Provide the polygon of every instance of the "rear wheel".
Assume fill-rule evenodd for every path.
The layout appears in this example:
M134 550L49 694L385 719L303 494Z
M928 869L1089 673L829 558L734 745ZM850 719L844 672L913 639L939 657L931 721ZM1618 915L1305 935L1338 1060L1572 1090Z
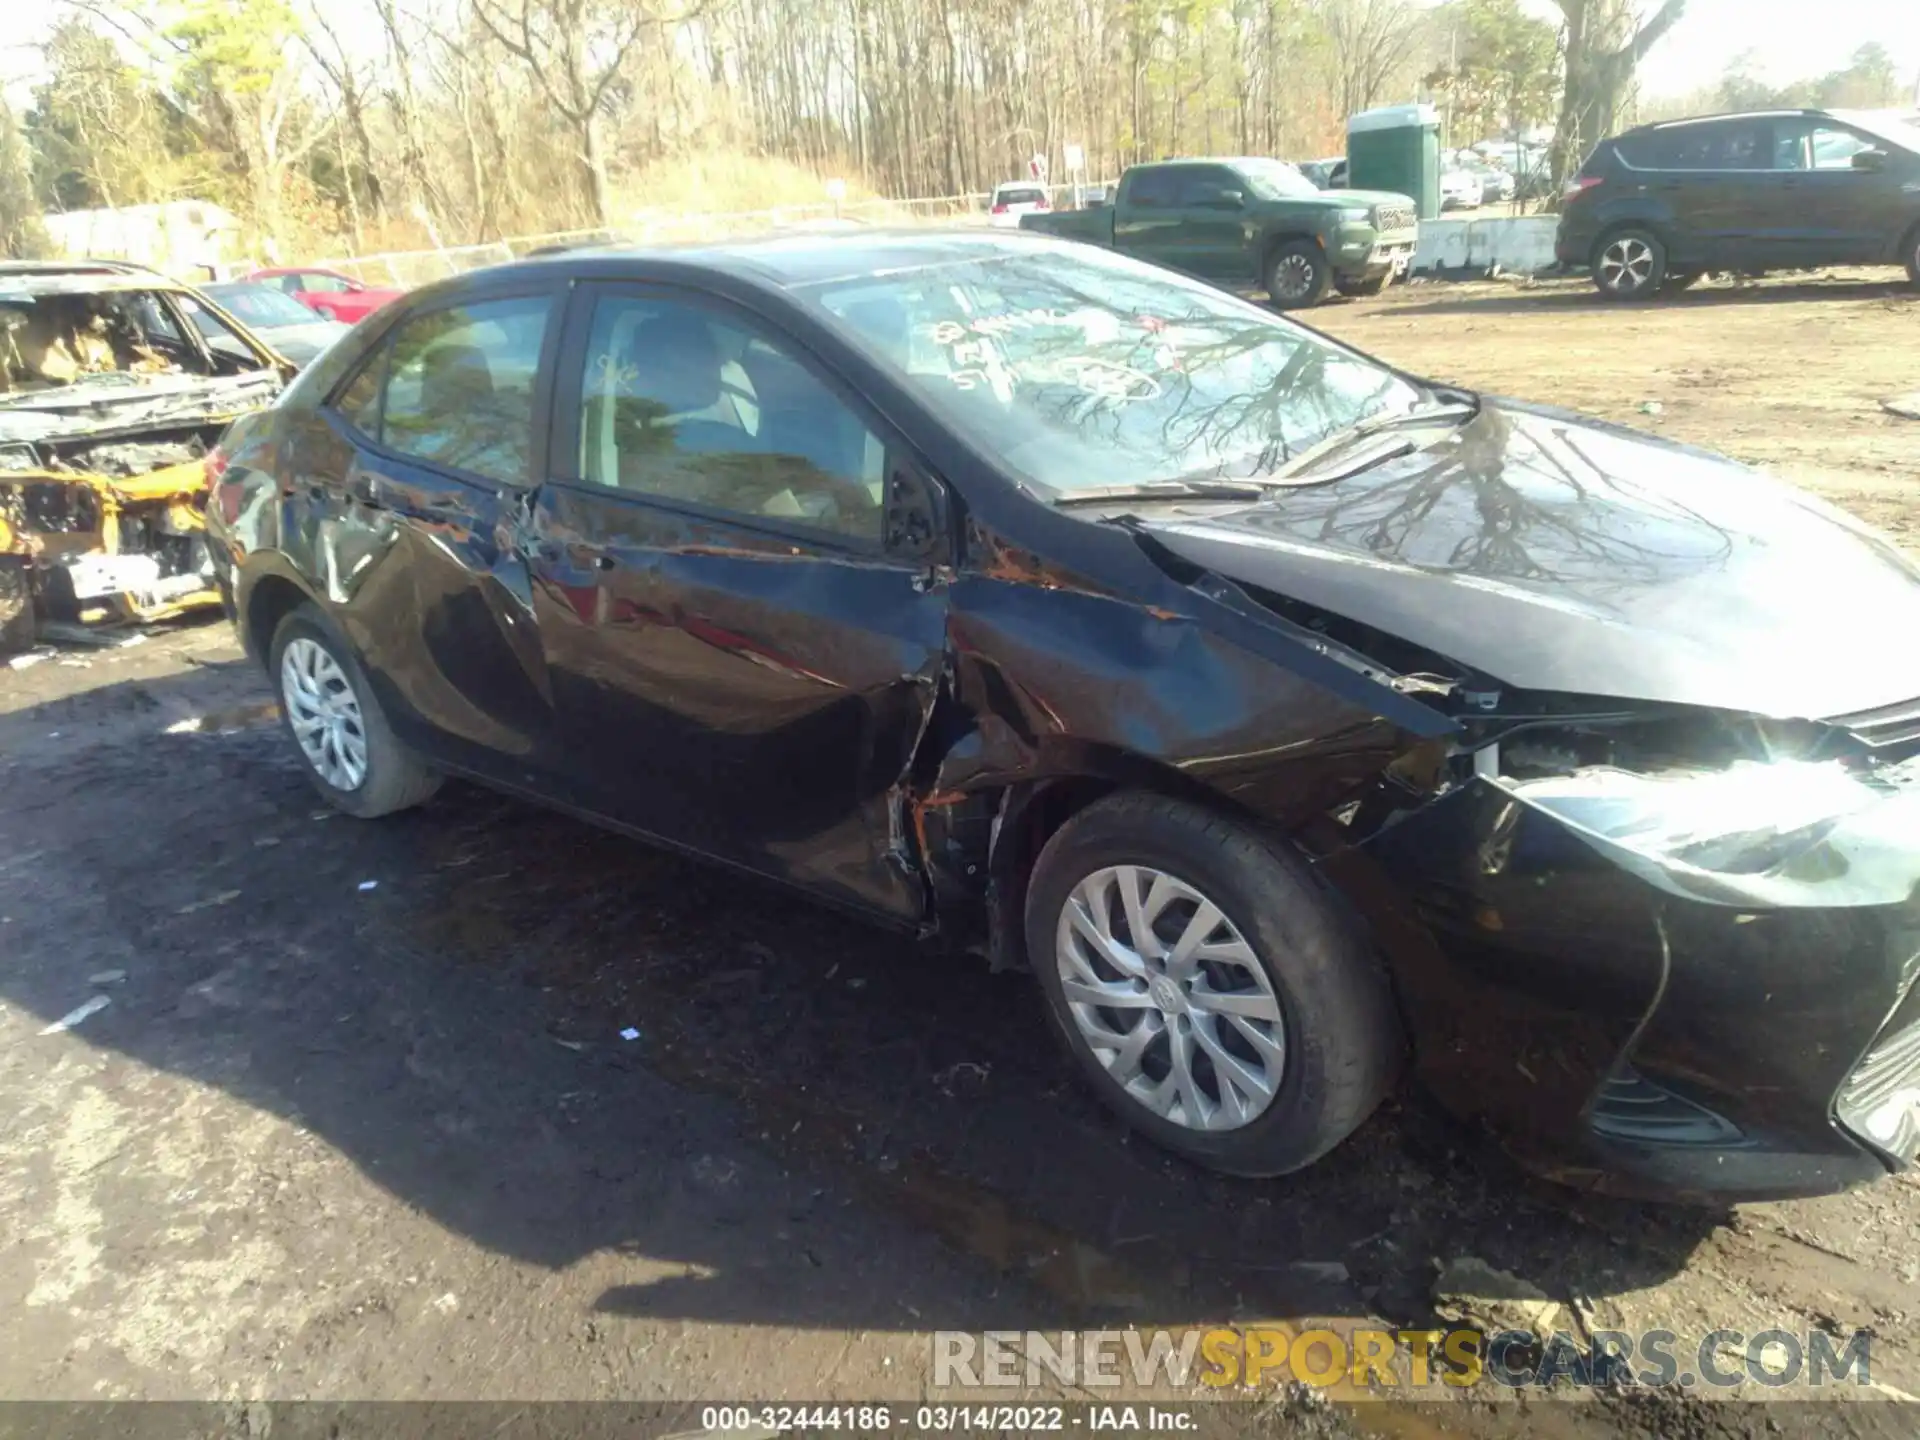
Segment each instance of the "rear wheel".
M1666 250L1659 238L1644 228L1633 227L1613 232L1604 238L1596 248L1591 268L1595 284L1606 297L1619 300L1635 300L1648 298L1658 293L1666 277Z
M374 818L423 803L440 787L440 777L394 735L351 647L337 634L317 607L306 602L288 613L276 629L270 652L270 670L278 690L283 724L317 790L334 807L361 818Z
M1920 227L1916 227L1907 237L1904 243L1905 261L1911 284L1920 288Z
M1403 1052L1403 1039L1384 973L1342 908L1285 842L1187 804L1139 791L1100 800L1067 822L1043 848L1031 876L1025 920L1028 945L1057 1033L1103 1101L1148 1138L1209 1168L1244 1176L1271 1176L1304 1167L1346 1138L1389 1091Z
M1388 287L1392 279L1392 271L1370 278L1335 276L1334 284L1341 294L1351 297L1362 298L1378 296Z
M1321 303L1326 297L1332 285L1331 270L1324 252L1315 241L1301 240L1286 243L1276 248L1269 258L1264 279L1269 298L1275 307L1283 310L1309 307Z

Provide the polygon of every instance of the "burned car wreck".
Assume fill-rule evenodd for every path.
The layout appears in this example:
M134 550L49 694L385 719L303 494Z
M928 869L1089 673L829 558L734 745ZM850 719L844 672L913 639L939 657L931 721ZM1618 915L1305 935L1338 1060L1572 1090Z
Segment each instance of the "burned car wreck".
M1906 1168L1920 1147L1920 653L1883 641L1920 621L1920 569L1843 513L1726 460L1565 413L1421 382L1247 303L1137 262L1027 236L878 235L782 239L670 252L578 251L458 278L411 295L315 363L275 407L228 432L207 520L225 605L278 692L287 733L323 797L367 818L425 801L446 773L472 777L1032 971L1063 1046L1108 1105L1157 1143L1231 1174L1276 1175L1312 1162L1357 1128L1406 1068L1527 1163L1571 1184L1686 1198L1821 1193Z
M202 537L207 455L230 419L272 402L289 371L284 362L214 307L163 276L131 266L0 264L0 649L30 645L38 618L76 625L156 620L219 603ZM214 347L205 336L211 325L222 342Z

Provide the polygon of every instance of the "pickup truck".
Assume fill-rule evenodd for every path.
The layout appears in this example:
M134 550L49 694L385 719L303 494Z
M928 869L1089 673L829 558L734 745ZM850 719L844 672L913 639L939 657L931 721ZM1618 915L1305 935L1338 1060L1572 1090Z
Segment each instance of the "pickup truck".
M1410 264L1417 236L1417 205L1406 195L1354 190L1321 192L1294 167L1265 157L1161 162L1132 166L1124 172L1113 204L1099 208L1024 215L1019 227L1106 247L1226 286L1264 289L1277 308L1294 309L1318 304L1334 288L1347 295L1376 295Z

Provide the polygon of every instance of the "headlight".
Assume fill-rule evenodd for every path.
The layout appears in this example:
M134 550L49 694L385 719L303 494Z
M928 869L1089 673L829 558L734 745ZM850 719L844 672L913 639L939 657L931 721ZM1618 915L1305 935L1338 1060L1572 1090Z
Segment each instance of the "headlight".
M1893 905L1908 901L1920 886L1920 763L1920 759L1868 779L1835 762L1741 762L1715 773L1648 775L1610 768L1592 768L1549 779L1495 781L1517 800L1551 815L1619 864L1668 892L1711 903L1764 907Z
M1340 217L1343 223L1352 224L1368 222L1372 217L1372 212L1370 208L1362 207L1347 207L1340 210Z

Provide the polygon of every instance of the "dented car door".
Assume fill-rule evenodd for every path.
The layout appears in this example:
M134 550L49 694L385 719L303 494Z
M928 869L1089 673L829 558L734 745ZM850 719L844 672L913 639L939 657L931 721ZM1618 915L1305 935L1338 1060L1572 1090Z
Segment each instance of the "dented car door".
M945 579L924 548L886 544L886 481L921 486L865 407L790 341L745 313L663 289L584 286L575 297L556 390L553 457L534 512L536 601L574 803L636 830L823 890L845 902L913 921L925 910L925 889L909 860L903 832L905 774L934 699L944 658Z
M551 291L483 297L411 315L370 356L325 405L290 427L280 469L286 484L283 546L359 648L384 704L409 743L451 765L512 783L527 783L548 769L551 711L520 535L530 496L543 355L555 306Z

